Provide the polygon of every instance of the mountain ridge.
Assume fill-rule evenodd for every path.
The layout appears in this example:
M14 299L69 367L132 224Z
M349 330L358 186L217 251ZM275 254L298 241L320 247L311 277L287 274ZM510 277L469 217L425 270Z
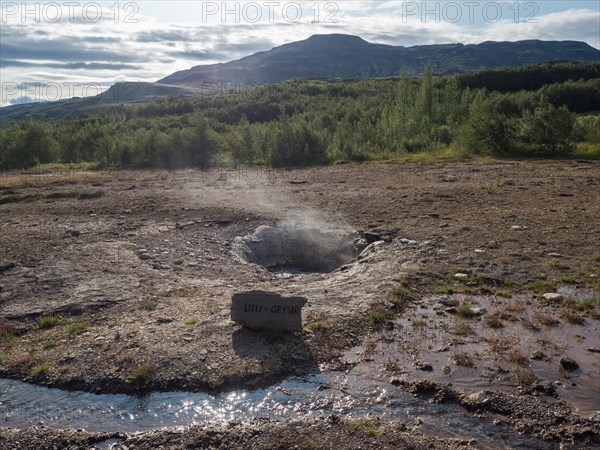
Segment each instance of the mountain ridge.
M575 41L553 41L527 40L511 42L486 41L479 44L463 44L459 43L422 45L408 47L371 43L358 36L341 34L312 35L305 40L284 44L267 51L259 52L231 62L197 66L176 72L161 79L157 83L174 84L221 83L262 84L300 78L344 78L397 76L402 72L412 76L421 73L427 62L431 62L433 72L438 74L461 73L485 68L510 67L560 60L579 61L600 61L600 51L583 42Z
M546 62L573 62L600 61L600 51L583 42L575 41L549 41L531 40L512 42L487 41L480 44L464 44L460 43L405 47L396 47L385 44L371 44L358 36L336 34L332 35L314 35L305 40L285 44L270 50L252 54L235 61L210 65L202 65L174 73L154 83L140 82L117 82L106 91L94 97L64 99L50 102L30 103L0 107L0 126L11 120L21 121L29 117L39 119L58 119L67 116L90 112L100 107L118 104L147 102L160 97L190 97L207 95L259 84L306 78L343 79L399 76L403 67L407 75L420 74L427 61L432 61L432 72L440 74L469 72L477 70L517 67ZM409 51L403 65L399 65L397 52ZM506 64L506 58L498 57L510 53L512 64ZM356 48L365 50L359 56L355 52ZM257 79L256 74L265 76ZM380 58L379 63L373 58Z

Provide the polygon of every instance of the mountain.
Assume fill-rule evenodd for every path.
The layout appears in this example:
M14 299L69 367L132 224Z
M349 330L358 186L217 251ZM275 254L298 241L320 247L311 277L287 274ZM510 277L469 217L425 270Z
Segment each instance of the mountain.
M580 61L600 61L600 51L583 42L569 41L549 41L531 40L512 42L488 42L466 45L461 44L429 45L406 47L370 43L357 36L339 34L315 35L305 40L286 44L268 51L257 53L235 61L219 64L196 66L190 69L177 72L162 79L157 82L173 85L207 83L261 84L299 78L333 78L386 77L399 75L403 71L409 75L420 74L427 62L431 61L433 72L438 74L467 72L484 68L511 67L557 60Z
M141 82L118 82L105 91L98 95L84 98L79 97L49 102L38 102L4 107L0 109L0 125L11 120L19 121L29 118L42 120L47 119L60 119L64 117L93 111L99 107L125 103L143 103L159 97L175 97L198 96L202 94L200 90L190 86L172 86L164 84Z
M242 85L262 84L300 78L347 78L396 76L403 71L409 75L420 74L427 62L431 60L433 72L438 74L466 72L485 68L512 67L549 61L600 61L600 51L583 42L567 41L545 41L533 40L513 42L486 42L475 45L454 44L401 47L370 43L357 36L338 34L315 35L305 40L283 45L268 51L257 53L238 60L222 64L203 65L169 75L155 83L125 82L117 83L106 91L94 97L78 98L48 102L24 104L0 108L0 126L11 120L21 121L28 118L45 119L59 119L63 117L92 111L103 106L126 103L143 103L159 97L201 96ZM218 83L218 86L207 85L203 83Z

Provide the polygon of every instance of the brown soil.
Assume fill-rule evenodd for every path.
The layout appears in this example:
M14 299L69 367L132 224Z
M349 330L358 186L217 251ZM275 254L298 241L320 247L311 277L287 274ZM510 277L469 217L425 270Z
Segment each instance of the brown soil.
M410 382L427 377L468 388L469 380L482 374L463 371L471 358L474 366L506 370L511 381L501 386L525 396L540 395L537 381L559 382L566 389L539 388L549 401L582 385L586 416L600 409L600 399L588 395L600 381L600 337L592 332L599 327L600 223L600 163L587 161L482 161L466 163L342 166L293 171L148 172L84 173L1 176L0 185L0 318L0 375L41 384L101 392L130 392L171 389L221 389L227 386L258 386L294 373L345 368L370 360L373 372ZM399 227L396 239L371 245L359 259L330 274L295 275L270 273L231 254L235 237L252 233L258 226L286 223L319 228L331 226L349 230L365 230L376 226ZM232 292L259 288L309 298L304 311L305 331L273 341L267 333L244 330L228 319ZM495 354L488 349L497 342L492 315L507 329L516 324L542 335L554 317L565 332L560 348L538 346L547 358L542 366L528 359L534 347L520 348L513 339ZM462 321L439 305L443 299L486 308L485 314ZM578 361L580 369L572 373L558 370L560 358L568 356ZM544 300L541 295L559 288L565 293L559 301ZM349 359L346 350L361 344L359 359ZM443 359L433 360L437 346L447 346ZM421 340L432 344L424 347L404 345ZM381 323L373 322L374 311L383 313ZM566 399L577 410L577 394ZM385 342L398 342L391 351ZM444 380L447 365L452 378Z

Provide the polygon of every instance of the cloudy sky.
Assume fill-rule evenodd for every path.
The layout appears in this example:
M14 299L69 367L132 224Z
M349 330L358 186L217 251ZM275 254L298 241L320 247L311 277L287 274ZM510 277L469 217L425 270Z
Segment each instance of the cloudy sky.
M334 1L241 1L237 2L209 1L166 2L152 1L94 2L57 0L52 2L0 2L0 81L2 85L1 105L96 94L118 81L155 81L176 71L202 64L225 62L319 33L343 33L359 35L370 42L407 46L442 43L477 43L489 40L510 40L531 39L584 41L600 49L600 2L571 0L519 1Z

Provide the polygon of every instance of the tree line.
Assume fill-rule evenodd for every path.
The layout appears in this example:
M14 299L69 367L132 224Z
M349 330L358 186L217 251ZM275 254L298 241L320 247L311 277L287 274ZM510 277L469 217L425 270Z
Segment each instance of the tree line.
M335 161L360 161L391 158L404 154L452 148L463 154L538 156L568 156L579 146L598 149L600 145L600 116L593 113L600 110L600 77L592 75L599 65L587 64L550 64L539 67L479 72L471 75L434 76L428 64L420 77L401 76L396 78L343 80L295 80L240 91L193 98L163 98L146 104L109 106L92 113L55 121L35 121L13 122L0 129L0 167L4 169L27 168L41 163L60 162L68 163L91 162L102 168L166 168L201 167L214 163L251 163L278 166L294 166L323 164ZM539 85L534 89L494 89L522 82L522 75L532 71L551 83ZM501 81L479 86L490 74Z

